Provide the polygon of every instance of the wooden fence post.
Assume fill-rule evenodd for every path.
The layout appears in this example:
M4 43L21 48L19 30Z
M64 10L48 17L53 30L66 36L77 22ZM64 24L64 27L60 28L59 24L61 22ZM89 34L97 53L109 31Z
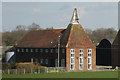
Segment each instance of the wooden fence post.
M48 72L48 67L47 69L47 74Z
M31 75L33 72L32 67L31 69Z
M24 75L25 73L25 67L24 69Z
M40 73L40 68L38 68L38 73Z
M16 70L16 75L17 73L17 68Z
M8 70L8 74L10 74L9 68Z

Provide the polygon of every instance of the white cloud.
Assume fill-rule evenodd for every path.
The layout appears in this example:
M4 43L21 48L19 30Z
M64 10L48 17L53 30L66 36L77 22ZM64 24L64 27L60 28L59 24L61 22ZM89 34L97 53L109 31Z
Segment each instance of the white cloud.
M40 12L41 11L37 8L34 8L33 10L33 14L36 14Z

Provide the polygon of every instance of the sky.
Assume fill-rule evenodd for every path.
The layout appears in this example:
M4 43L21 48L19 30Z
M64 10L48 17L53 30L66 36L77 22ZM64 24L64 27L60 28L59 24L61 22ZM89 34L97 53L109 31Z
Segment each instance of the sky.
M77 8L77 10L79 18L79 22L83 27L84 28L88 28L94 30L100 28L113 28L117 30L118 28L118 3L112 2L3 2L2 5L2 25L3 31L11 31L15 29L17 25L23 25L28 26L32 24L33 22L39 25L40 25L40 27L44 29L47 28L52 27L56 29L61 29L67 28L68 24L69 25L71 18L72 17L74 8Z

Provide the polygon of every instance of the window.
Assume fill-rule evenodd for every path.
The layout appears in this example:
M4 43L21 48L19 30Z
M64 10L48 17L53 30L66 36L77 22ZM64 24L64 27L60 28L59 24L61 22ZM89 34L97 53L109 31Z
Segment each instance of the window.
M33 58L31 58L31 62L33 63Z
M35 62L36 63L38 63L38 59L36 57Z
M31 49L31 52L33 52L33 49Z
M35 52L38 52L38 49L35 49Z
M53 53L53 49L50 49L50 52Z
M92 49L88 49L88 53L92 53Z
M20 52L20 49L17 49L17 52Z
M28 49L26 49L26 52L28 52Z
M24 52L24 49L21 49L22 52Z
M76 49L71 49L71 53L72 51L74 54L75 50Z
M45 59L46 64L48 64L48 59Z
M58 65L58 59L55 59L55 67L59 66Z
M45 49L45 52L48 53L48 49Z
M80 58L80 64L83 63L83 58Z
M43 64L43 59L40 59L40 64Z
M41 54L43 51L43 49L40 49Z
M70 60L70 70L74 70L75 68L75 49L71 49L70 52L71 57Z
M74 64L71 64L71 70L74 70L75 66Z
M62 49L62 53L65 53L65 49Z
M58 53L58 49L56 49L56 53Z
M88 49L88 70L91 70L92 68L92 49Z
M74 58L71 58L71 63L75 64L73 63L75 62Z
M79 49L79 69L82 70L83 70L83 53L84 53L83 49Z
M61 67L65 67L65 59L61 59Z

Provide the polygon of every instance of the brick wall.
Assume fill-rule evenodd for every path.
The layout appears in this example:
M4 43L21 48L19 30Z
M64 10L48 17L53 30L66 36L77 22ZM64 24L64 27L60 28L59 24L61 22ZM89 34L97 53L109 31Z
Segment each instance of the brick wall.
M89 70L87 69L88 65L87 67L88 59L87 54L88 54L87 50L90 48L66 48L66 67L69 71L70 69L70 49L75 49L75 71L78 71L79 69L79 49L84 49L83 58L83 66L84 64L83 70ZM92 70L95 70L96 68L96 49L92 49Z

